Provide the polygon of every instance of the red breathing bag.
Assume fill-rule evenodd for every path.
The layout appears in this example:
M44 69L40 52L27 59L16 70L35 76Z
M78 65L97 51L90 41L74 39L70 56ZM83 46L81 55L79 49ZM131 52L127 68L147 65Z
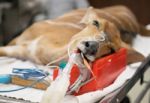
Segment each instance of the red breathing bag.
M114 81L122 71L124 71L126 64L126 62L127 52L125 48L120 49L118 52L117 52L102 58L95 60L92 64L92 72L93 72L95 77L94 78L94 79L84 85L80 88L78 92L74 93L74 95L79 95L89 92L102 89L108 86L114 82ZM71 85L73 84L78 77L80 73L78 68L75 64L71 71L70 84ZM58 73L58 69L55 69L54 72L53 78L55 79L57 77ZM92 74L91 77L92 78L93 78Z

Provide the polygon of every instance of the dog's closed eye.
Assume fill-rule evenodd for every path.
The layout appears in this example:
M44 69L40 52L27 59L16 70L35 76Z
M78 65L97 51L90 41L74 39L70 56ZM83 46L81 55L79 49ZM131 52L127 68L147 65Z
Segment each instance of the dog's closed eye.
M93 22L93 26L94 24L98 29L100 27L100 23L96 20L94 20Z

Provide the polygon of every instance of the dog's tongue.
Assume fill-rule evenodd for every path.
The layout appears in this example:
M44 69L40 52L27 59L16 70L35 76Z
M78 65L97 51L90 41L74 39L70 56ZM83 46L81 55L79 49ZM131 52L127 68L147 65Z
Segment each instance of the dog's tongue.
M87 60L84 56L82 52L81 54L83 61L84 65L88 68L86 69L89 69L94 78L95 76L92 70L91 66Z

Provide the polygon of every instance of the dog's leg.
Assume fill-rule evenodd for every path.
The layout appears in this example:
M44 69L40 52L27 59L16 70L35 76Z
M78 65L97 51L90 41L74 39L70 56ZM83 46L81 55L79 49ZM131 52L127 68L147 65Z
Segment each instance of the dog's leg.
M121 42L121 47L128 49L127 50L127 64L129 64L143 61L145 58L143 54L142 56L142 54L135 50L127 44L123 42Z
M7 45L12 46L12 45L16 45L16 42L18 38L16 36L16 38L9 42Z
M137 33L125 31L126 30L120 30L120 34L121 38L124 42L128 44L132 44L133 40L136 36Z
M25 56L26 52L25 51L26 45L14 45L16 46L12 46L0 47L0 56L7 56L12 57L21 58L25 59Z

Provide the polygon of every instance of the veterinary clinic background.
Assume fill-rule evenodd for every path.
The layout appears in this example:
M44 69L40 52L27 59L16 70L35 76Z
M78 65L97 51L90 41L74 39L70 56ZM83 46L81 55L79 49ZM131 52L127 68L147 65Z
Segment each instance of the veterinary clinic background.
M58 17L60 17L65 14L74 10L82 8L88 8L91 6L95 8L100 8L112 6L117 5L123 5L129 8L135 15L138 20L141 24L141 25L145 26L150 30L150 12L149 14L150 8L150 1L148 0L91 0L0 0L0 46L6 45L12 40L19 35L30 26L34 23L37 22L50 19L54 20ZM117 74L118 78L114 81L114 85L110 86L110 90L106 88L106 91L101 91L94 95L102 94L100 97L103 97L103 95L112 94L105 98L103 103L111 96L113 102L113 94L111 90L117 87L117 86L120 82L117 81L123 81L125 76L125 80L132 79L134 80L123 90L129 89L128 90L126 95L122 95L118 93L116 101L122 103L150 103L150 76L149 78L150 71L150 67L145 73L140 71L142 74L137 73L140 80L134 85L133 88L129 86L131 86L133 81L137 78L131 73L136 73L136 70L131 69L130 67L137 68L135 65L127 66L126 72L124 68L120 71L124 71L121 75ZM71 103L70 100L75 101L79 101L79 103L84 103L88 97L91 98L88 94L84 96L77 96L77 95L98 89L99 87L94 85L99 85L91 79L87 82L92 81L88 86L83 84L79 85L80 77L76 82L77 76L73 74L75 73L79 75L78 67L73 67L74 63L69 58L68 62L62 61L59 66L63 68L66 66L67 67L73 68L73 72L69 72L71 76L71 82L70 90L63 89L68 95L71 90L78 89L79 93L74 93L75 96L65 97L63 103ZM12 72L16 75L20 75L24 77L22 79L31 78L32 76L33 81L28 82L30 87L39 88L45 90L49 84L45 79L44 83L40 82L39 84L35 85L40 80L39 78L36 82L33 78L37 78L39 76L45 78L50 72L32 69L31 68L35 67L34 65L27 62L21 61L21 64L30 65L29 67L30 69L25 69L22 67L17 68L13 68ZM125 61L122 59L127 59L123 56L126 51L122 49L115 54L102 60L96 61L93 68L103 68L103 64L105 65L106 61L114 64L106 69L108 69L112 66L112 68L109 72L113 73L117 67L120 74L119 67L125 66ZM150 38L137 35L137 36L133 44L133 47L143 53L144 56L150 54L150 50L147 49L150 42ZM55 69L52 77L54 81L58 77L59 83L54 82L52 87L51 85L50 91L54 92L53 89L57 88L58 84L60 86L64 84L63 80L63 76L62 78L58 75L64 72L62 68L61 70ZM85 55L81 55L84 63L90 71L90 65L86 59ZM100 72L95 69L91 72L93 76L99 76ZM25 100L30 100L31 103L35 100L37 102L41 102L26 96ZM3 58L0 59L0 65L3 67L7 67L1 63L3 63ZM95 21L93 24L97 27L102 26ZM45 94L46 95L44 98L43 103L47 103L46 101L47 97L45 97L51 94ZM17 78L13 76L13 80L17 81L22 81ZM143 83L147 81L148 85L141 85L140 81ZM75 55L79 55L80 51L74 51ZM1 98L1 94L3 96L1 93L0 95L0 102L6 100L3 98ZM43 92L35 91L34 93L44 94L45 93ZM12 97L14 94L9 93L6 95ZM121 31L125 34L129 32L126 31ZM113 59L114 56L118 56L119 58ZM88 99L94 101L97 96L93 97L95 99ZM15 60L10 58L9 62L13 61ZM101 81L101 76L97 78ZM7 74L6 70L1 70L3 71ZM21 95L26 92L20 92ZM105 32L101 32L101 33L105 35ZM12 65L16 65L19 61ZM7 103L8 98L7 100L3 103ZM73 53L70 58L74 56ZM29 47L33 49L35 47ZM111 52L114 52L113 48ZM103 75L102 78L106 78ZM81 86L83 88L77 88ZM23 90L24 88L18 88ZM149 58L145 60L148 61ZM138 64L139 68L141 66ZM40 68L45 68L44 66ZM0 76L0 81L2 80ZM108 77L108 82L110 79ZM2 91L1 86L0 91ZM104 72L105 70L100 71ZM66 85L68 84L67 83L63 85ZM101 65L98 63L102 63ZM63 96L63 92L62 94L61 96ZM134 32L133 36L134 38ZM86 45L89 46L89 44ZM16 60L17 61L18 57ZM119 62L121 63L116 63ZM132 77L129 76L134 76ZM104 84L105 86L105 81ZM74 100L77 99L79 100Z
M1 36L3 33L3 43L6 44L13 38L19 34L27 27L33 23L33 22L42 20L47 19L52 19L57 17L65 13L78 8L85 8L89 6L89 5L88 1L84 0L1 0L0 3L0 25L1 27L0 32ZM11 24L16 24L14 25L9 25ZM2 36L1 37L2 39Z
M11 39L15 37L19 34L27 27L33 23L35 21L51 18L54 18L59 16L74 9L81 8L85 8L91 5L97 8L101 8L106 6L117 5L125 5L129 7L136 15L137 16L139 21L142 23L147 25L150 21L150 14L148 13L146 13L150 11L149 3L150 5L149 0L138 0L135 4L135 0L129 1L131 0L113 0L109 1L104 0L98 1L100 0L88 0L90 1L84 0L0 0L0 34L1 46L3 42L3 44L7 44ZM9 24L14 24L16 25L11 25Z

